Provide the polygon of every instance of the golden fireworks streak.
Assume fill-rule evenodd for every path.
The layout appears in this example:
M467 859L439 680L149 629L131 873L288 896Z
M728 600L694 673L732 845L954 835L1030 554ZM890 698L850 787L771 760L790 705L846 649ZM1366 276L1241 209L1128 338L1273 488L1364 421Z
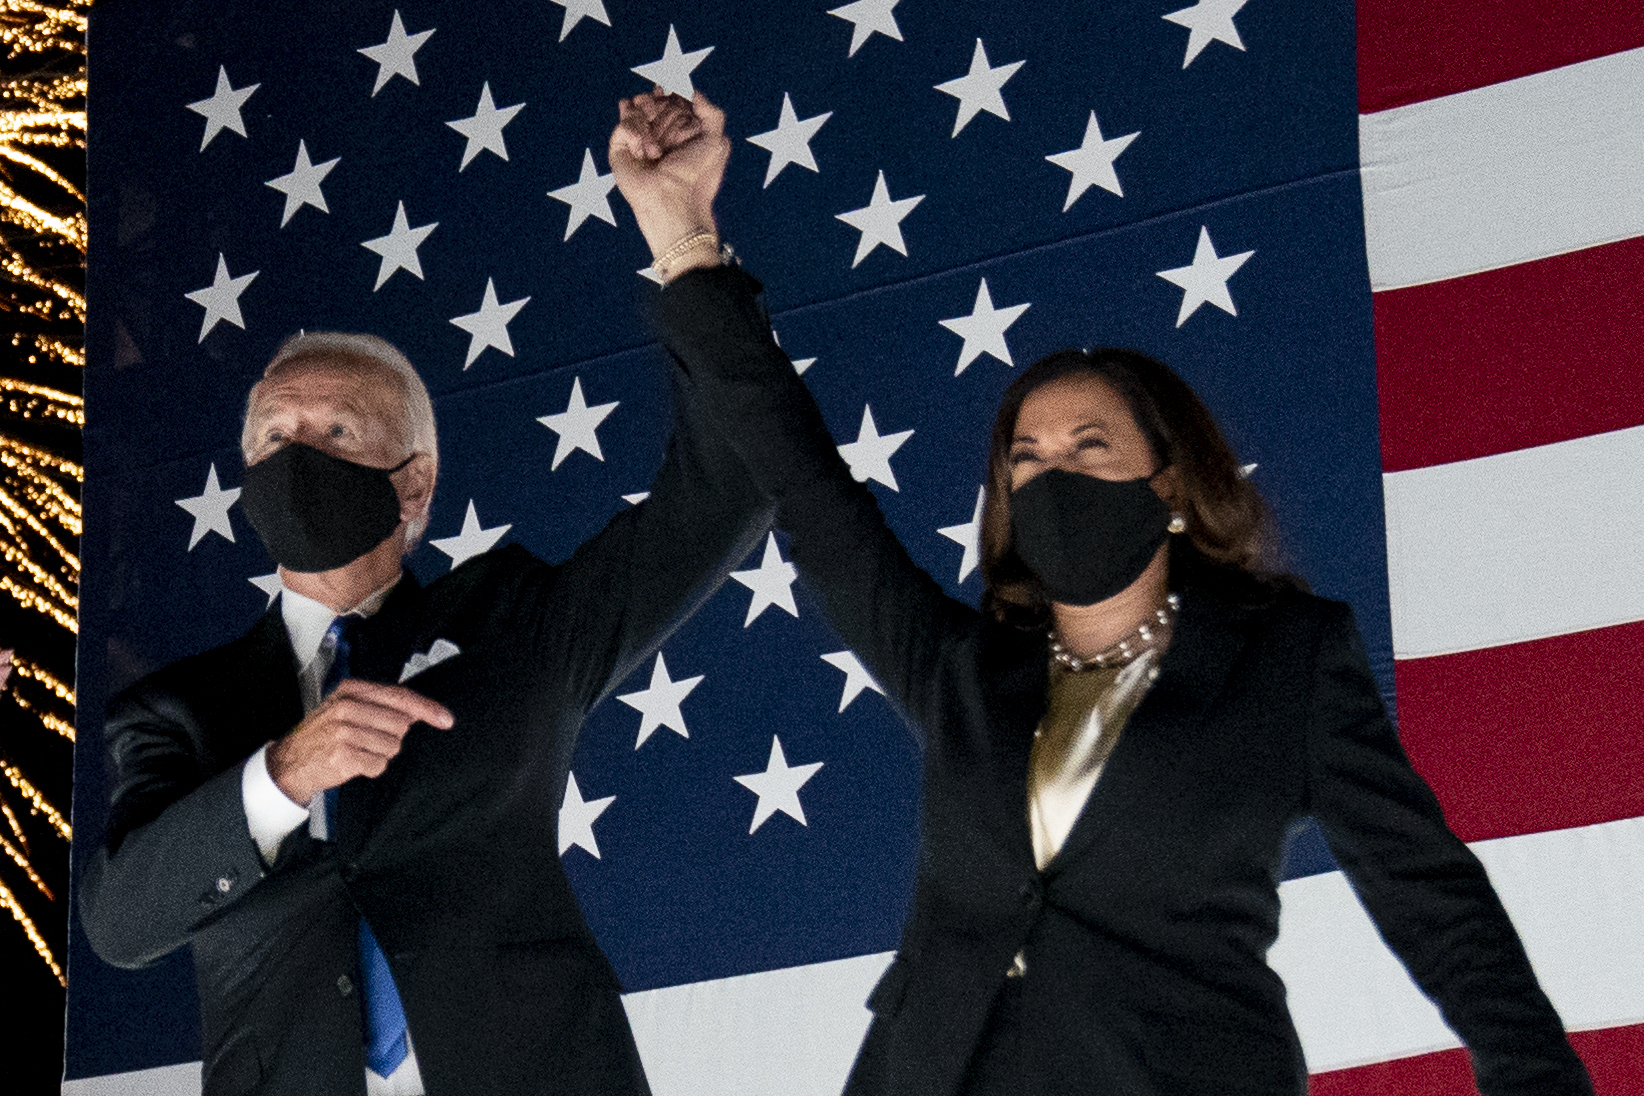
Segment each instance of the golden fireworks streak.
M28 840L26 834L22 828L19 820L4 799L0 799L0 813L4 814L12 831L25 853L30 851Z
M77 635L77 619L72 613L66 612L38 594L31 588L18 584L9 576L0 575L0 591L9 594L20 602L24 607L50 616L56 623Z
M0 310L6 312L15 369L59 367L84 367L82 329L87 305L81 275L87 238L86 205L76 152L86 147L85 37L89 0L0 0L0 52L11 74L0 80ZM84 470L77 462L9 436L4 420L77 430L84 427L84 401L74 393L20 379L0 376L0 590L75 634L82 511L78 496ZM0 850L50 903L57 898L41 874L54 871L34 862L21 814L24 806L66 842L73 836L68 821L15 764L0 755L0 793ZM73 742L74 688L34 661L13 656L11 697L44 729ZM62 984L64 972L21 899L41 900L19 883L20 896L0 880L0 904L10 911L40 957Z
M83 480L83 469L81 465L49 451L37 448L0 434L0 448L19 454L34 464L62 472L79 482Z
M0 837L0 846L7 855L27 874L29 878L44 895L50 900L55 900L55 896L48 885L41 879L23 853L19 852L6 838Z
M77 703L73 689L39 665L29 660L14 656L11 664L15 677L10 694L19 707L34 714L43 726L71 742L76 740L76 730L73 723L46 709L24 695L20 686L23 681L29 681L59 700L66 701L71 707Z
M72 632L77 630L77 592L81 564L76 550L66 541L82 534L82 506L70 488L83 480L83 468L77 463L0 434L0 558L11 573L0 575L0 589L30 609L41 612ZM83 416L83 400L58 390L0 377L0 402L8 395L56 409L56 417Z
M14 656L12 662L15 671L20 677L36 681L59 699L65 700L71 705L76 705L76 695L73 689L42 667L32 661Z
M43 567L31 558L26 550L14 544L0 543L0 556L30 578L35 585L30 590L30 600L40 602L39 608L46 612L45 606L57 608L72 616L78 609L77 597ZM16 527L4 513L0 513L0 528L16 536ZM0 504L10 509L17 504L4 492L0 490Z
M66 979L62 969L55 959L48 945L39 932L34 922L28 915L9 888L0 881L0 905L9 910L22 927L36 951L49 967L62 986L66 987Z
M17 501L10 492L0 487L0 506L8 511L48 544L64 561L65 565L77 574L79 570L78 557L53 536L33 510ZM77 597L54 579L42 578L42 585L70 605L77 607ZM78 534L79 517L63 508L55 512L48 508L47 514ZM19 533L15 526L0 513L0 524L15 536ZM44 568L39 568L41 574L45 575Z
M84 323L85 295L75 281L52 272L83 260L87 236L84 195L76 184L34 150L84 149L86 135L84 45L87 2L53 3L36 0L0 0L0 49L12 63L24 57L40 57L39 69L0 81L0 170L0 222L21 230L21 235L0 232L0 273L31 292L12 297L6 306L18 312L52 323ZM82 349L48 331L21 335L46 357L76 367L85 364ZM50 198L14 186L10 174L12 167L31 182L48 184L55 192ZM51 71L66 59L73 65L73 71Z
M0 130L0 155L32 170L49 180L84 204L85 198L73 183L44 162L14 146L11 141L48 145L52 147L70 147L73 139L68 134L75 130L84 130L86 121L84 111L51 111L32 115L13 114L7 120L9 124ZM38 137L23 130L36 126L49 127L48 132ZM72 94L85 95L84 81L68 89ZM78 217L80 238L84 238L84 217Z
M20 794L30 801L32 813L39 813L45 816L47 823L65 840L72 840L72 828L65 818L23 774L18 768L7 761L0 759L0 771Z
M53 389L10 378L0 377L0 406L26 420L51 420L79 428L84 427L84 403L80 397Z
M62 49L84 54L83 38L86 30L85 9L90 3L53 4L32 0L6 0L0 7L0 18L9 15L23 15L35 18L0 23L0 45L6 46L12 55Z
M12 692L13 699L22 710L33 712L42 725L73 743L77 737L74 725L54 714L43 710L17 693L14 688Z
M24 198L9 187L0 183L0 215L31 231L55 235L62 240L83 250L85 246L86 230L85 219L82 215L57 216ZM84 310L84 299L73 288L54 281L47 281L44 285ZM16 152L0 145L0 156L16 159Z
M11 378L0 377L0 390L23 392L32 395L43 396L79 408L83 408L84 402L82 397L73 394Z

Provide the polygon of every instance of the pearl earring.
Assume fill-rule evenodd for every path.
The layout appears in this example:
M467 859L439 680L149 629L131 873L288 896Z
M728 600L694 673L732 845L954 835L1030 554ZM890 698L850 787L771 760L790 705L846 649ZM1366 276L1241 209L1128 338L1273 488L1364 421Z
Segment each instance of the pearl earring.
M1184 533L1187 527L1186 517L1182 514L1178 512L1171 514L1167 527L1169 533L1178 534Z

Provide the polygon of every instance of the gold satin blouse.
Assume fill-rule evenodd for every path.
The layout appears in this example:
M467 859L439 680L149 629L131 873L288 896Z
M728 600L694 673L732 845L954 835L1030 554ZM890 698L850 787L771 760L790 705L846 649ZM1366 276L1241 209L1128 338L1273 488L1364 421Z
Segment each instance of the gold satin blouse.
M1028 811L1036 864L1042 870L1055 857L1078 819L1130 713L1139 705L1158 673L1157 665L1162 649L1156 647L1145 652L1126 666L1073 672L1053 661L1050 670L1047 711L1034 737L1028 775Z

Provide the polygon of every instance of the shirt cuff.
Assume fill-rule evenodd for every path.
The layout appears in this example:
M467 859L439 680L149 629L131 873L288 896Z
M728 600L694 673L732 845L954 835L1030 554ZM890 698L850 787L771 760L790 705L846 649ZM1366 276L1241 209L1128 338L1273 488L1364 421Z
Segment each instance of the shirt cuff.
M310 818L308 809L293 802L281 791L267 770L266 744L249 757L243 769L241 782L242 798L250 833L265 862L272 863L284 838Z

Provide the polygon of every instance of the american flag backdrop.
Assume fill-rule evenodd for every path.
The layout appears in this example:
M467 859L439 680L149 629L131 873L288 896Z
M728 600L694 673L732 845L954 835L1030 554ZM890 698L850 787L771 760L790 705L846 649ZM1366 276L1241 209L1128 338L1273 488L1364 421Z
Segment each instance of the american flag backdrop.
M1644 680L1644 393L1636 351L1644 331L1644 13L1616 0L1360 0L1055 0L1017 5L935 0L582 0L227 3L109 1L92 11L88 413L76 849L100 844L106 800L99 726L108 697L147 671L240 634L275 597L271 565L237 504L243 395L282 338L300 329L373 331L407 351L434 393L444 456L428 539L410 561L425 582L502 542L559 560L644 490L660 459L669 415L660 355L642 322L648 253L604 161L616 100L649 87L701 88L727 109L734 150L719 209L723 232L767 287L776 327L858 476L869 481L910 553L960 599L979 595L974 526L991 412L1015 369L1061 345L1130 344L1175 365L1208 402L1276 511L1292 565L1321 593L1351 602L1411 757L1486 864L1603 1094L1644 1090L1644 758L1637 707ZM559 819L559 855L618 974L653 1088L660 1094L837 1093L869 1019L861 1003L897 943L916 858L917 752L899 719L824 621L776 535L586 723ZM1310 825L1291 841L1274 964L1285 978L1317 1094L1470 1093L1465 1054L1378 939ZM65 1093L199 1092L197 1012L187 956L129 973L98 960L74 926Z

